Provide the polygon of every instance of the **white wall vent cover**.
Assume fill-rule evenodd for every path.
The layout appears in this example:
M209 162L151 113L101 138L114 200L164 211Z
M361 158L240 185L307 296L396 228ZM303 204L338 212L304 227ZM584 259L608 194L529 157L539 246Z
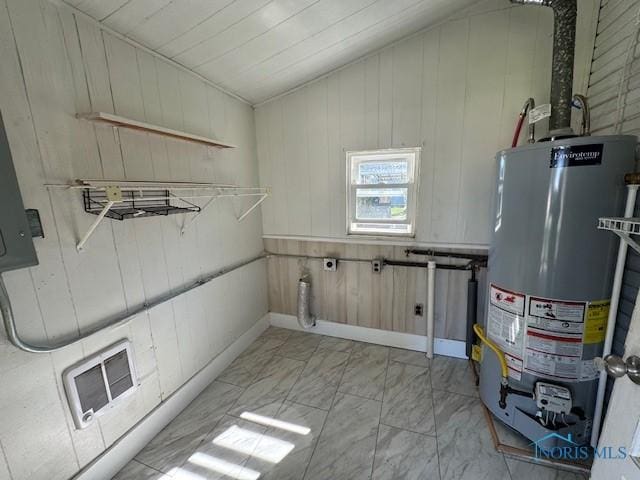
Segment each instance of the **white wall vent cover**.
M86 427L98 416L115 407L125 398L134 392L138 386L138 381L133 360L131 344L128 340L123 340L99 353L82 361L66 370L63 375L64 384L73 418L77 428L82 429Z

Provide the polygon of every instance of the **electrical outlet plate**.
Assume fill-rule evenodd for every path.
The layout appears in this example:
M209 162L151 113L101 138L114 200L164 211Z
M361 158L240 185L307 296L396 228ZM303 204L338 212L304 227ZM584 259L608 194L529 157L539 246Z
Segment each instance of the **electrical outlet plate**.
M372 267L373 273L381 273L383 265L382 260L378 259L374 259L373 261L372 259Z
M337 259L333 258L324 258L323 261L323 269L326 271L336 271L337 269Z

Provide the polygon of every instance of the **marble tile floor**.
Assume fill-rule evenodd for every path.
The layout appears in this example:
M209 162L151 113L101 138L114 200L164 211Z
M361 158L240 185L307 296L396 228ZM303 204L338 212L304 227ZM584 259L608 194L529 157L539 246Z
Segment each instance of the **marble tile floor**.
M439 356L430 361L421 353L270 327L242 354L193 402L155 438L114 478L118 480L203 480L220 479L243 480L396 480L586 480L583 476L510 458L495 451L483 415L468 361ZM525 440L501 426L497 431L526 446Z

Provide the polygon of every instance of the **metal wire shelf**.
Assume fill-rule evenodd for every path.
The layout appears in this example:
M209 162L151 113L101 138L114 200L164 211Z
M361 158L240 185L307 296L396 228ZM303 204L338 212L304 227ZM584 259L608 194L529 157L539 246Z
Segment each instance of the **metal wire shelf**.
M121 221L126 219L147 217L154 216L166 216L174 214L191 213L196 213L201 211L201 207L181 199L185 206L172 205L170 199L170 194L168 190L144 190L139 192L131 191L122 192L123 199L121 203L113 205L106 213L105 217ZM84 211L98 216L109 202L106 191L86 189L83 192Z
M105 217L120 220L142 217L159 216L186 213L194 213L189 218L185 217L181 229L182 235L198 215L219 198L226 197L234 198L251 197L257 198L250 207L237 217L237 221L242 221L270 195L270 189L262 187L247 187L230 184L179 182L104 180L84 180L80 179L68 184L47 184L46 187L57 187L67 189L83 189L83 199L85 212L98 216L75 247L80 251ZM187 200L204 199L208 200L202 207ZM177 206L175 202L182 202Z
M599 219L598 229L614 231L615 232L621 232L631 234L640 234L640 218L607 217L604 217Z
M616 234L632 248L640 254L640 246L636 241L631 238L631 235L640 235L640 218L634 217L627 218L621 217L600 217L598 223L598 229L611 231Z

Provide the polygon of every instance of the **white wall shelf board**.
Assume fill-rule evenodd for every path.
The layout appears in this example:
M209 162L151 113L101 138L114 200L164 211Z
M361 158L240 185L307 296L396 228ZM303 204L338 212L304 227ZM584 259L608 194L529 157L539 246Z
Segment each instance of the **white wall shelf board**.
M121 127L178 139L217 148L235 148L235 145L230 144L206 137L175 130L138 121L126 118L121 116L103 112L91 112L89 113L80 113L76 115L77 118L96 122L105 123L117 127Z
M635 240L631 238L631 235L640 235L640 218L607 217L599 218L598 229L611 231L615 233L632 248L640 254L640 245Z

